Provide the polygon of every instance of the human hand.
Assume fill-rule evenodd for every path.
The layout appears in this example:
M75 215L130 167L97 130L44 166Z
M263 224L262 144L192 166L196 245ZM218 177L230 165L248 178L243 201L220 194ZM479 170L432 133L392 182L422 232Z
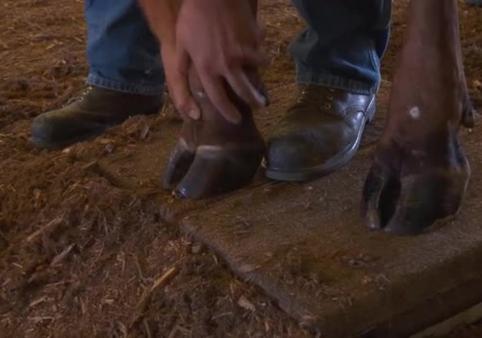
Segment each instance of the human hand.
M189 89L188 76L189 65L192 63L198 75L204 91L216 108L225 119L233 123L240 123L241 115L228 96L226 85L230 87L237 96L253 108L258 108L266 105L267 101L266 97L258 91L249 79L246 73L246 69L255 69L265 63L265 58L259 49L262 38L262 33L258 26L251 1L241 0L184 0L178 15L177 22L175 45L163 46L162 52L168 86L176 108L183 114L195 119L200 117L199 107L195 104Z

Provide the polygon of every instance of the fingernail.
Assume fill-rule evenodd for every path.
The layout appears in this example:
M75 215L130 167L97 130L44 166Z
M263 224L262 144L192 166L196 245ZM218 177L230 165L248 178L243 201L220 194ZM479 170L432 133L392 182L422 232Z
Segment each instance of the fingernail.
M256 99L258 102L262 107L266 107L268 103L267 97L258 92L260 91L255 91L256 95Z
M264 96L265 102L265 107L267 107L271 104L269 96Z
M188 111L188 115L191 119L196 120L198 120L200 117L200 111L197 109L196 109L193 108Z
M235 114L231 116L230 115L230 119L233 124L237 124L241 123L242 118L241 118L240 114L236 114L238 113Z

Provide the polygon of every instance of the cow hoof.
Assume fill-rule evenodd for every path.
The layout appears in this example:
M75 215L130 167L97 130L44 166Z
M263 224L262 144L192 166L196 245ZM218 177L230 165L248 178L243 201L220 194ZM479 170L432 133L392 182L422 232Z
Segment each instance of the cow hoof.
M264 149L263 144L244 147L240 146L227 146L229 147L206 145L201 145L194 151L189 150L184 146L184 142L180 141L174 150L171 156L164 179L164 184L167 189L174 190L174 194L180 198L199 199L229 192L248 184L255 175L263 157Z
M181 198L197 199L210 197L232 191L248 184L254 177L261 163L265 149L264 141L256 126L251 108L238 97L234 93L229 87L226 88L228 96L243 118L239 124L233 124L225 120L205 93L194 68L190 69L189 76L190 89L192 93L203 93L194 97L201 110L201 118L196 121L186 118L184 120L178 143L171 154L164 177L164 187L173 191L175 195ZM257 73L253 70L246 70L251 82L260 92L264 93L264 89Z
M252 179L256 173L262 159L263 152L256 150L245 150L235 149L229 150L204 148L202 145L197 151L193 162L186 174L178 185L175 191L176 195L182 198L199 199L229 192L247 185Z
M440 152L434 155L418 150L407 150L393 142L389 145L381 145L375 156L375 159L364 186L362 207L364 220L370 228L383 230L389 233L400 235L415 235L427 231L438 221L454 215L458 212L467 188L470 175L470 166L464 153L458 142L457 135L450 138L447 149L442 157Z

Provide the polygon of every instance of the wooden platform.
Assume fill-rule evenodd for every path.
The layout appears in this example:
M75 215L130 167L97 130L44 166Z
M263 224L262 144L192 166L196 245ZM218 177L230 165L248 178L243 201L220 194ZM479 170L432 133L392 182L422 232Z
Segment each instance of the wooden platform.
M178 124L170 122L158 138L130 156L122 158L110 157L99 164L99 170L122 186L141 188L156 194L166 219L179 224L182 229L217 252L236 273L256 284L276 300L283 309L303 324L317 330L324 337L404 337L441 321L482 301L482 174L478 168L482 162L482 133L464 131L463 141L474 169L470 188L461 214L444 226L430 233L411 238L401 238L370 231L360 222L359 211L362 185L370 165L374 146L383 126L383 118L388 102L389 84L385 83L379 95L379 111L376 123L369 128L361 151L349 166L328 177L304 184L275 183L264 178L261 173L251 185L237 192L207 201L193 202L175 200L168 192L159 194L159 181L169 150L173 144ZM295 93L294 86L272 89L272 106L258 115L258 124L266 136Z

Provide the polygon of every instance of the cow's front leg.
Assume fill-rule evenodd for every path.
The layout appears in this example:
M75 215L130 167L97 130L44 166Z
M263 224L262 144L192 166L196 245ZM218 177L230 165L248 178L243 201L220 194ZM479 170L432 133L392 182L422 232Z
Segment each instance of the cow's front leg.
M466 190L470 174L469 164L458 139L458 130L461 123L471 127L473 123L472 109L468 97L462 61L456 0L412 0L409 9L409 24L406 42L401 52L398 68L394 79L387 124L374 159L374 163L365 184L363 196L363 209L365 220L369 227L399 234L417 234L427 229L436 221L455 214L459 209Z
M196 199L208 197L218 194L228 192L241 187L249 183L258 169L264 153L264 142L254 123L251 109L231 92L231 99L242 115L242 120L240 124L234 124L227 122L221 114L215 108L205 93L193 69L192 68L189 77L192 93L201 110L201 119L196 121L185 117L180 137L177 144L171 155L164 179L165 188L173 189L179 197ZM249 76L251 81L262 91L261 83L255 71L251 71Z

